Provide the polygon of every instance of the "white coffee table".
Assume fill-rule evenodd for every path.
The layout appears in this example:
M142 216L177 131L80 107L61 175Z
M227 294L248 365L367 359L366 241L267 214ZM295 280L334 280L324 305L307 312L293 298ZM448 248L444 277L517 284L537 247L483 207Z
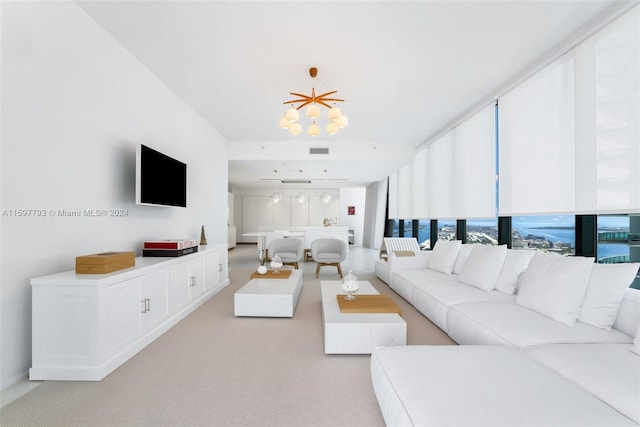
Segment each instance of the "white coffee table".
M406 345L407 329L406 323L400 315L392 313L342 313L338 304L336 295L345 293L340 286L341 281L321 281L322 309L323 318L325 354L371 354L376 347ZM355 295L362 294L379 294L373 286L367 281L359 281L360 289Z
M302 287L302 272L299 270L292 270L290 277L285 279L252 279L236 292L234 296L234 316L240 316L265 317L293 317L295 309Z

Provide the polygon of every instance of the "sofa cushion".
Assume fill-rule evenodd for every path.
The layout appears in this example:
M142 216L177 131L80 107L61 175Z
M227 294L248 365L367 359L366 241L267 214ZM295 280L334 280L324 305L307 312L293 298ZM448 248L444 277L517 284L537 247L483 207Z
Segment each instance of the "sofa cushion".
M603 328L610 329L614 323L622 300L627 289L635 279L640 263L623 263L619 264L594 264L584 300L580 312L579 320L594 326Z
M538 345L558 343L631 343L633 338L615 329L607 330L591 326L581 322L576 322L572 327L553 320L534 311L511 302L470 302L451 306L447 313L447 332L452 339L460 344L497 344L517 347L523 349Z
M404 298L404 299L413 304L413 288L415 284L428 282L427 283L443 281L456 282L457 280L457 275L449 275L425 268L413 268L409 269L404 269L392 273L391 284L391 288Z
M542 252L536 252L530 262L526 271L521 274L519 290L516 301L520 305L534 310L559 322L572 326L575 322L579 315L581 305L584 299L589 280L594 263L594 258L588 257L564 257L546 254Z
M451 274L462 242L459 240L450 241L442 240L438 240L433 248L431 256L429 260L429 269L447 274Z
M520 250L508 249L506 254L504 263L496 283L495 289L510 295L516 292L518 280L522 272L526 270L529 263L535 252L534 250L528 250L522 249Z
M634 425L630 420L580 387L538 362L522 351L501 346L397 346L378 348L372 353L370 365L372 383L386 426L478 426L511 426L532 425L539 426L598 425L609 426Z
M495 246L491 245L476 245L470 253L459 276L459 281L464 283L486 291L490 291L494 289L497 280L504 263L507 249L506 245Z
M575 383L636 422L640 424L640 358L629 350L634 346L627 344L570 344L564 345L556 344L536 347L526 351L533 357L571 381Z
M461 244L454 266L451 274L460 274L465 263L468 258L469 254L476 244Z
M446 333L448 331L447 320L447 314L449 307L460 303L480 301L510 301L513 303L515 297L496 292L488 292L462 283L456 280L435 280L426 282L413 284L412 295L412 302L413 306Z

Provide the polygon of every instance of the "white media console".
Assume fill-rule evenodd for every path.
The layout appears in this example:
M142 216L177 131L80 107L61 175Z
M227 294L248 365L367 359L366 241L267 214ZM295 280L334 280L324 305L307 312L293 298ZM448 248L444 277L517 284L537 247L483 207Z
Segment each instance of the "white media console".
M74 380L99 381L197 308L229 283L227 245L201 246L196 253L174 258L138 257L134 267L107 274L80 274L70 271L32 279L32 365L29 374L31 380Z

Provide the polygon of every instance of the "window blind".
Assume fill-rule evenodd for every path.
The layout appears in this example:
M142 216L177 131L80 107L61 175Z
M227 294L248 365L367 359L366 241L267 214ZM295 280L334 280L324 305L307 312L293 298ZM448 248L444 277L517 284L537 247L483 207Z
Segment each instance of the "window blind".
M504 216L531 214L574 213L575 199L575 171L574 68L573 54L569 53L555 61L504 95L499 101L499 215Z

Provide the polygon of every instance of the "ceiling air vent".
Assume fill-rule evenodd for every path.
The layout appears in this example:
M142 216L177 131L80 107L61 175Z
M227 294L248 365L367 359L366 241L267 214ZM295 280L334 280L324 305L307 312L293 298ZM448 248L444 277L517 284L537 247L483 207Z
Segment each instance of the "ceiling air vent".
M288 180L281 180L281 183L286 184L309 184L312 182L309 180L299 180L292 179Z
M309 152L309 154L313 155L316 154L329 154L329 148L318 148L310 147Z

